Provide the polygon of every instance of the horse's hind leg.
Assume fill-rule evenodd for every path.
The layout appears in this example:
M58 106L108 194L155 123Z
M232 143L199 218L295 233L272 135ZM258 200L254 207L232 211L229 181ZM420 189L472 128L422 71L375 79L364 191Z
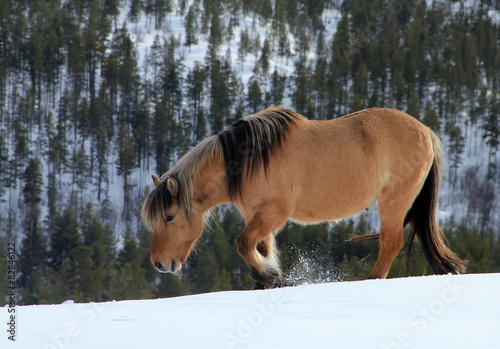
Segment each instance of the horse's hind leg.
M417 182L410 183L406 182L404 186L400 186L397 191L393 190L383 190L379 198L379 215L381 224L379 242L379 249L378 258L368 278L386 278L388 273L395 258L403 247L404 243L403 224L407 212L421 188L421 184Z
M256 282L255 289L271 288L281 276L276 250L274 244L274 239L273 232L286 222L286 217L282 217L278 218L269 211L265 211L256 214L248 223L246 227L236 239L236 244L238 252L243 258L249 267L253 278Z
M396 222L381 222L381 226L379 242L380 246L379 249L378 258L369 276L370 279L379 278L386 278L387 274L388 274L393 261L400 251L404 244L403 227L402 229L403 221L401 220Z

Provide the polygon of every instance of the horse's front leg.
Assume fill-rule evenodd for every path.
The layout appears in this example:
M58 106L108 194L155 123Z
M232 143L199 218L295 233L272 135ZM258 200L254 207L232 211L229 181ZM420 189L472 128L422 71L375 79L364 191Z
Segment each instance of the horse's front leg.
M281 215L274 215L269 211L265 213L257 213L248 223L246 227L236 239L236 244L238 252L243 258L249 267L253 278L256 282L254 289L263 289L272 288L281 278L281 273L278 260L278 254L274 242L274 237L273 232L280 228L286 222L286 218Z

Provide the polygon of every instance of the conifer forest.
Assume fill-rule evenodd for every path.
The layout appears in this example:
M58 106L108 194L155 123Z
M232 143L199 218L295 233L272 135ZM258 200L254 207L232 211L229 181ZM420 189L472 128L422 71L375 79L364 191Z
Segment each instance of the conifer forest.
M236 251L234 240L245 224L231 204L218 207L181 275L156 273L148 262L152 235L141 222L140 211L144 196L153 188L150 174L162 175L193 146L241 118L273 105L283 105L311 119L330 119L373 106L401 109L431 127L442 140L445 157L445 171L440 193L438 217L452 249L469 263L467 273L500 271L500 1L496 0L400 0L0 0L0 242L0 297L5 300L8 243L16 245L16 270L21 304L61 303L69 299L80 302L166 297L221 290L249 289L254 285L247 267ZM365 279L375 260L377 242L346 242L349 236L378 232L376 205L367 212L341 222L302 226L289 222L277 236L285 285L319 282ZM401 251L388 277L431 273L418 246L414 247L410 270L406 269L407 254Z

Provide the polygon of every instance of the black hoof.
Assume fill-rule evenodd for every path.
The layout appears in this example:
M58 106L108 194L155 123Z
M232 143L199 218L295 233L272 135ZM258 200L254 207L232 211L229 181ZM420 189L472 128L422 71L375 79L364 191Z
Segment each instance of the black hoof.
M279 271L274 271L276 270L269 271L265 274L260 273L253 268L251 271L252 278L256 281L256 283L253 289L255 290L266 289L281 287L281 280Z
M280 278L277 278L275 281L275 282L272 287L273 288L282 288L283 286Z
M256 282L253 288L253 290L260 290L267 289L268 287L260 282Z

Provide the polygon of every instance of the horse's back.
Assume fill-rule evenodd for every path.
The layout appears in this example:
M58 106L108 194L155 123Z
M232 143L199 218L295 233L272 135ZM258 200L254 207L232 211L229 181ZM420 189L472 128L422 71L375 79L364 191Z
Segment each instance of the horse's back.
M323 121L309 121L303 132L297 134L297 142L310 146L309 153L314 152L315 157L309 157L310 161L316 161L318 157L328 159L335 155L335 161L345 166L352 164L357 161L361 161L369 168L375 165L379 166L383 163L391 162L402 157L406 158L416 152L427 153L432 147L430 131L426 126L411 116L398 110L382 108L371 108L347 115L338 119Z
M396 176L400 176L402 171L410 172L414 171L418 172L423 166L427 171L433 159L432 146L429 130L417 120L406 114L395 109L373 108L350 114L338 119L323 121L304 121L291 131L283 150L283 160L278 162L278 175L271 185L286 197L294 201L294 218L299 221L333 220L352 215L369 206L385 187L391 186ZM404 164L409 163L410 158L414 166L410 168ZM404 173L405 176L412 176L412 173Z

